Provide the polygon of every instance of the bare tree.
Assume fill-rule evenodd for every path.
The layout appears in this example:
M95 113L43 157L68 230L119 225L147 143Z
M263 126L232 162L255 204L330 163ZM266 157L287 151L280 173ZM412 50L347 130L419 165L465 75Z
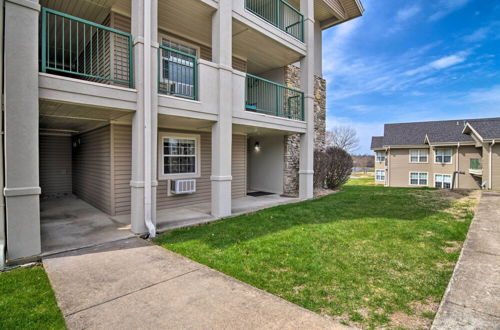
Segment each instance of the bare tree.
M325 141L327 146L337 147L345 150L350 153L354 151L359 148L359 140L355 129L349 126L334 126L331 130L327 131L326 134Z

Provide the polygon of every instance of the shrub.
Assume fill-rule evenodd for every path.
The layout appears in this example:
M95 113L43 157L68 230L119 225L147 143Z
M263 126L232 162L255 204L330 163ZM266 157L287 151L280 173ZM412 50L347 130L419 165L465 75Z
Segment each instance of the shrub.
M343 149L336 147L329 147L324 151L315 151L314 158L314 188L322 188L335 189L343 185L348 181L352 171L353 163L352 157Z

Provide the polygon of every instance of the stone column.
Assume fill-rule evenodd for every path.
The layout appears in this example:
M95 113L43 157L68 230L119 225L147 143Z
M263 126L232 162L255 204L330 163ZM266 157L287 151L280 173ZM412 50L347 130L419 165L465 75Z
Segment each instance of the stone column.
M4 193L6 202L7 244L7 257L10 262L39 255L41 251L40 228L40 216L39 197L41 190L39 186L39 110L38 87L38 56L39 16L40 6L37 0L6 0L5 4L4 47L4 81L8 83L4 84L5 156L5 184Z
M314 35L314 2L309 0L300 0L300 8L304 16L304 41L306 45L307 55L300 61L301 75L301 86L305 95L304 99L305 119L307 124L306 133L300 135L300 159L299 182L299 197L302 199L308 199L313 197L313 175L314 139L314 52L315 48Z
M137 107L132 122L132 163L131 194L131 225L133 233L146 233L147 229L145 221L149 217L155 222L156 207L157 165L156 167L157 139L157 55L158 50L157 35L157 0L138 0L132 2L132 25L135 87L137 91ZM144 21L150 23L150 33L146 34ZM151 196L150 203L146 205L145 201L148 194ZM146 52L146 45L150 45L150 52ZM150 133L149 139L145 135L145 130ZM148 154L149 161L145 161Z
M212 215L219 217L227 216L231 214L231 183L232 179L231 172L232 128L232 0L219 0L219 8L214 15L212 21L212 53L213 61L219 65L218 88L218 100L219 108L218 121L212 125L212 168L211 183Z

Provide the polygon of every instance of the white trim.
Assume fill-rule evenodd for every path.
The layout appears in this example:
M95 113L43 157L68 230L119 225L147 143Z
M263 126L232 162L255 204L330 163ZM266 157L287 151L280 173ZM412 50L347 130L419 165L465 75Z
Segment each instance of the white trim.
M408 175L409 180L408 182L410 186L428 187L429 185L429 172L421 171L409 171L409 177ZM425 173L427 177L427 184L423 185L424 184L412 184L411 181L411 174L413 173L417 173L419 177L418 178L418 182L420 182L420 174Z
M418 149L414 148L416 149L409 149L409 163L416 164L424 164L429 163L429 154L428 150L430 149ZM411 158L412 158L411 152L414 151L418 151L418 161L414 162ZM425 151L426 153L426 155L427 161L423 162L424 161L420 161L421 156L422 158L421 151Z
M453 148L435 148L434 151L434 164L448 165L453 164ZM450 162L438 162L436 161L437 153L438 150L450 150L451 152L450 158ZM444 161L444 157L443 155L443 159Z
M197 134L176 133L164 132L159 132L158 137L158 180L169 180L182 179L199 178L201 175L201 135ZM195 173L164 174L164 162L163 145L163 141L165 138L182 139L191 139L195 141Z
M438 173L434 173L434 181L432 187L442 189L451 189L452 185L453 175L451 174ZM442 184L444 184L444 176L449 176L450 178L450 183L449 181L450 187L451 188L447 188L441 187L442 188L436 187L436 177L437 175L441 175L443 178Z
M386 170L382 169L383 170L379 169L376 169L375 172L375 181L380 182L385 182L386 178ZM383 178L382 180L378 180L377 177L377 172L383 172Z

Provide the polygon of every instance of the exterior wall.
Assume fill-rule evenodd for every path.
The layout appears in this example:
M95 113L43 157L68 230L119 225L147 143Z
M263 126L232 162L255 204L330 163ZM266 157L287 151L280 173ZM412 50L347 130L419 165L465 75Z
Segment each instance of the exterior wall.
M41 198L45 199L57 197L67 196L72 194L72 140L71 136L44 135L40 135L39 141L40 161L39 169L40 175Z
M211 199L211 183L210 179L211 173L211 134L206 132L186 131L176 131L164 129L160 129L161 132L176 132L200 135L200 152L201 176L195 180L197 188L195 193L186 195L174 195L168 196L168 180L160 180L157 189L157 210L179 207L187 207L197 205L201 203L210 203ZM113 176L114 200L114 211L116 215L129 214L131 210L130 206L131 196L130 184L131 174L131 153L132 133L131 126L113 125L111 130L112 134L113 148L113 165L112 170ZM232 199L246 196L246 173L247 169L246 142L246 136L242 135L233 135L232 162Z
M110 126L106 126L92 131L75 136L73 139L77 146L73 148L72 160L73 172L73 193L80 198L106 213L112 214L111 191L111 143Z
M300 136L299 134L285 136L284 149L284 166L283 193L286 195L295 196L298 194L299 182L299 172L300 142ZM315 129L314 145L315 149L323 150L325 148L326 126L326 80L318 76L315 76L314 93L314 131ZM284 70L284 82L286 86L297 89L301 89L300 82L301 73L300 68L294 65L288 65Z
M375 154L375 171L378 170L386 170L386 167L385 162L378 162L376 159L376 151ZM377 181L375 179L375 177L374 179L376 184L384 184L387 182ZM384 151L383 151L384 153L386 152ZM387 155L386 156L387 158ZM386 174L387 176L387 173Z
M284 139L272 136L249 138L248 159L249 164L248 175L249 189L251 190L271 192L279 194L283 194L283 178L284 164L283 160L284 154L284 146L283 148ZM255 151L254 146L258 140L260 147L260 151Z
M466 175L457 175L457 179L456 184L458 188L471 189L480 189L481 177L475 177L469 173L470 163L470 159L477 158L482 160L482 150L473 146L460 146L458 149L458 171L464 171Z
M496 190L500 190L500 144L496 144L493 146L492 155L492 189Z
M409 172L415 171L416 172L429 172L428 181L429 186L433 186L434 182L432 175L431 165L432 159L432 152L429 153L429 163L409 163L409 149L391 149L389 158L389 162L390 166L388 175L390 176L389 180L390 186L403 187L410 187L409 182Z

